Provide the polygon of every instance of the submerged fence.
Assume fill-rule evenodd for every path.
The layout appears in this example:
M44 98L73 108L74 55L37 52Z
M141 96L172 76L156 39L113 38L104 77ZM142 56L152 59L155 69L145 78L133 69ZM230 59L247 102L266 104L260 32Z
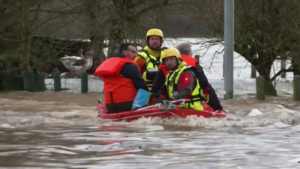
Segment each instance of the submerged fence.
M52 90L56 92L65 91L71 91L77 93L97 92L103 92L103 84L102 79L101 81L99 77L94 77L93 75L89 75L86 73L82 73L81 76L74 78L71 77L67 78L63 76L58 72L57 72L53 74L53 78L49 78L45 79L46 87L48 90Z
M256 79L256 96L257 100L265 100L266 90L267 90L271 87L268 86L273 84L267 84L263 76L258 76ZM293 80L293 100L296 101L300 101L300 76L296 75Z
M62 78L60 72L55 72L51 78L46 78L45 80L45 75L31 71L28 71L26 75L27 77L27 85L24 85L23 79L19 70L12 70L14 71L5 72L6 80L1 82L0 86L0 90L4 91L15 90L26 90L32 92L36 92L48 90L52 90L56 92L59 92L63 90L74 90L76 87L76 92L82 93L86 93L91 91L94 92L103 92L103 81L98 78L93 77L89 77L86 72L82 73L79 79L69 78ZM269 85L273 85L266 82L262 76L258 76L255 83L246 84L249 82L242 83L243 87L248 85L248 89L247 91L251 92L256 92L256 98L258 100L266 100L266 90L270 88ZM293 85L289 84L287 89L293 96L293 101L300 101L300 76L295 76L293 80ZM215 80L209 80L214 88L218 91L222 90L224 84L219 84L220 81L218 79L218 83L214 84ZM2 71L1 76L5 76ZM24 86L27 86L27 89L24 89ZM221 94L218 94L221 98ZM255 87L256 87L256 91L255 91Z
M53 73L50 78L46 73L40 73L32 71L28 71L25 75L27 78L26 85L24 85L23 74L19 69L5 71L0 71L0 91L21 91L25 90L31 92L40 92L48 90L52 90L56 92L63 91L69 91L79 93L86 93L90 91L95 92L103 92L103 83L99 77L88 76L88 74L84 72L79 78L66 78L61 75L60 72Z
M42 91L46 90L44 79L45 79L44 75L39 73L36 73L32 71L29 71L24 75L27 76L27 83L28 84L24 85L23 75L21 70L19 69L11 69L13 70L1 71L0 72L0 90L3 91L10 91L14 90L15 91L19 91L26 90L32 92L38 91ZM27 87L25 90L24 86L28 86Z
M81 93L87 93L88 91L88 74L85 72L81 74ZM61 85L61 76L59 72L55 72L53 76L54 84L54 91L60 91L62 90Z

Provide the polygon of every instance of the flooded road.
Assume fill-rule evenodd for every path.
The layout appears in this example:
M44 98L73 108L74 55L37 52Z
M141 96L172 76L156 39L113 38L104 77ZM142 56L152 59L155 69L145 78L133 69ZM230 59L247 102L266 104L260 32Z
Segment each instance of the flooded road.
M0 168L120 168L221 168L253 169L278 168L300 168L300 129L299 102L293 102L290 95L277 97L268 97L267 101L261 102L255 100L252 94L240 96L232 100L221 100L228 113L228 119L209 119L190 117L183 119L141 119L133 123L119 122L106 122L96 120L96 102L103 97L101 93L74 94L72 93L47 91L42 93L23 92L12 92L0 93Z

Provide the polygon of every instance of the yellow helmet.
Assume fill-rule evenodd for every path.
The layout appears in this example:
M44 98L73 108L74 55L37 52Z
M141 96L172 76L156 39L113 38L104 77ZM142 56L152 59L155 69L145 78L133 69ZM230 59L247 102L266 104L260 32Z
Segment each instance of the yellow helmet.
M148 42L148 37L153 36L157 36L161 37L162 43L163 41L163 32L159 29L154 28L149 30L148 31L146 35L146 39Z
M177 59L178 60L180 60L181 56L179 50L175 48L169 48L164 50L163 50L161 54L161 56L162 60L166 58L175 56Z

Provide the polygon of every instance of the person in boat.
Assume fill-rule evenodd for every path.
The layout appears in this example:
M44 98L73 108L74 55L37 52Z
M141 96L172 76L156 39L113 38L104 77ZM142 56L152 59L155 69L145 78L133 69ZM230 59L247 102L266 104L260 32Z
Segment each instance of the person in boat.
M186 103L178 105L181 108L188 108L200 111L204 109L201 102L205 99L205 94L203 89L200 84L200 81L196 74L197 74L197 70L194 69L194 67L188 65L181 57L179 50L175 48L171 48L163 51L162 56L162 64L169 70L166 76L165 84L161 92L165 95L168 100L172 100L187 99Z
M202 111L203 109L201 102L205 96L201 87L198 79L195 74L195 71L186 62L182 60L180 53L177 48L170 48L163 51L162 56L162 63L169 71L166 77L165 84L162 90L163 94L165 95L168 100L172 100L187 99L185 103L180 105L180 108L189 108Z
M167 48L161 46L164 40L163 32L159 29L154 28L149 30L148 29L146 36L146 44L147 44L143 49L142 51L137 53L137 58L136 56L135 61L139 67L141 71L143 78L147 84L149 89L150 90L151 90L152 84L155 77L157 73L157 69L161 62L161 52L165 49Z
M137 52L135 47L128 43L124 43L119 46L118 52L108 59L103 62L95 71L94 76L100 76L104 82L104 100L108 113L116 113L131 110L132 106L134 100L138 90L141 89L148 91L148 88L146 83L143 79L138 66L134 60L136 56Z
M209 96L205 98L205 100L209 106L213 108L215 111L219 110L223 110L223 108L220 102L214 89L208 81L208 80L204 72L202 67L199 64L198 60L197 60L191 56L193 55L191 48L191 46L188 42L184 42L177 45L176 48L179 50L181 59L185 62L190 66L194 68L195 69L193 69L198 77L200 85L203 89L204 94L208 95ZM158 100L157 97L159 97L157 93L161 90L164 85L166 77L170 70L166 67L167 66L163 64L159 66L159 70L155 79L151 90L152 96L151 95L152 102Z

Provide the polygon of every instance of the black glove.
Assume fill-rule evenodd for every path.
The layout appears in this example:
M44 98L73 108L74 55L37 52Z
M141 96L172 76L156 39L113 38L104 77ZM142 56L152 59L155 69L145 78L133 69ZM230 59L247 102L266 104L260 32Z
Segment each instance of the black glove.
M158 93L151 93L150 96L150 98L159 98L160 96L160 94Z

